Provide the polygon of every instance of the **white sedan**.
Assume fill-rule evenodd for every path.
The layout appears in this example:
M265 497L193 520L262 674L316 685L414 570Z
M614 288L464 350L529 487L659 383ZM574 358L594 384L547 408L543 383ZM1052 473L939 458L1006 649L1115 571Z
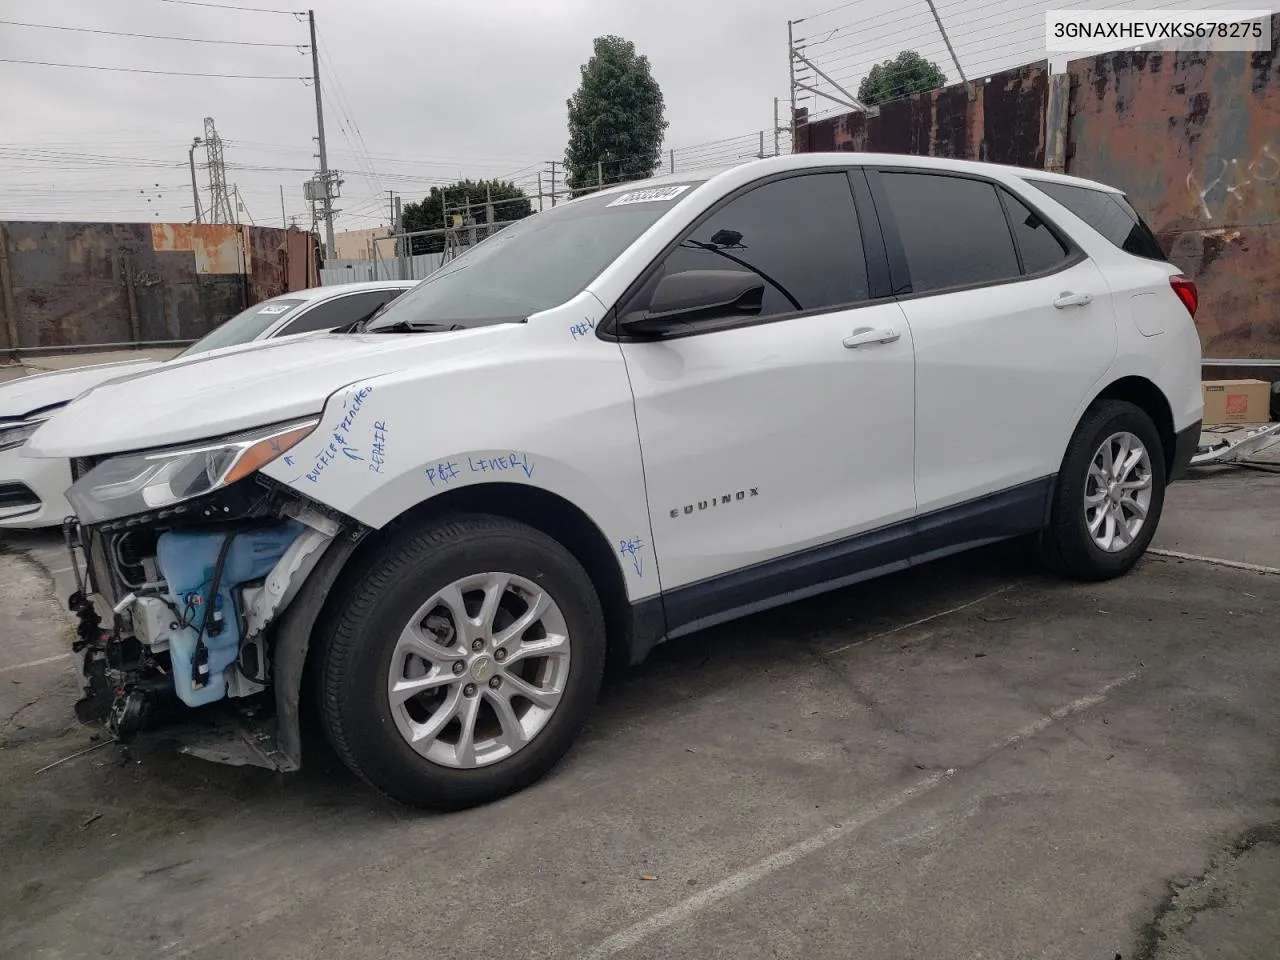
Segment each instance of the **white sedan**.
M63 494L72 481L67 460L40 460L21 457L22 447L39 426L77 396L112 379L132 376L160 365L161 361L146 359L92 365L29 376L0 385L0 529L31 529L61 524L72 511ZM224 323L178 355L184 357L246 342L298 335L348 326L370 315L414 285L415 281L387 280L341 284L287 293L255 304Z

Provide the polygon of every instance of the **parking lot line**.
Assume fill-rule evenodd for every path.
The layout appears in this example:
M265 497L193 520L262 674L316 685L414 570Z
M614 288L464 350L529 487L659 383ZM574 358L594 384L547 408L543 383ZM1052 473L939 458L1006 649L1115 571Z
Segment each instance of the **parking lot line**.
M776 872L859 831L874 821L913 800L931 792L952 778L957 772L954 767L920 778L903 790L856 814L851 818L800 841L733 874L706 889L607 938L581 955L582 960L602 960L638 945L660 931L690 918L708 907L728 898ZM1001 751L1038 734L1067 718L1102 703L1114 690L1131 682L1140 675L1137 671L1111 681L1094 691L1053 710L1044 716L991 745L990 750L975 766ZM986 597L955 608L961 609L979 602Z
M65 659L70 658L73 654L68 652L18 664L0 668L0 674L2 674L55 662Z
M1273 575L1280 575L1280 568L1188 553L1164 549L1149 548L1147 552L1154 555L1163 557L1200 562L1237 569Z
M947 609L890 629L823 652L827 656L833 656L853 648L932 621L974 606L1012 589L1020 584L1012 583L1001 587L977 598Z

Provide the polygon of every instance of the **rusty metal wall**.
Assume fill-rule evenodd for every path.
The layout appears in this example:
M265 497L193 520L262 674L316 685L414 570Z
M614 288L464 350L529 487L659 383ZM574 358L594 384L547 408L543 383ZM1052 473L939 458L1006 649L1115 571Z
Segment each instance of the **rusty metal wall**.
M1042 168L1045 156L1044 120L1051 78L1047 61L1041 61L991 75L988 79L958 84L879 105L878 116L854 112L811 122L798 110L794 151L799 152L836 151L884 152L981 160Z
M0 224L0 349L197 339L253 302L317 283L312 262L315 238L310 234L271 228L226 225L11 222Z
M1197 321L1206 358L1280 360L1280 59L1275 46L1280 39L1280 14L1272 17L1272 51L1257 53L1187 53L1119 52L1071 62L1072 108L1068 173L1122 187L1159 236L1171 259L1196 281L1201 296Z

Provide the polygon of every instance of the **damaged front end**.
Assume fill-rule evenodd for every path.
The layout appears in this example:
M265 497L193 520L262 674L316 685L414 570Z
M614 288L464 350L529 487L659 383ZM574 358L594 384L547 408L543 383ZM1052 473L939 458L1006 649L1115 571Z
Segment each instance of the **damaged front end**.
M73 461L69 498L78 515L63 526L78 585L68 604L79 620L74 646L85 692L75 709L82 723L105 723L113 737L124 742L145 728L168 727L188 753L215 761L289 770L299 767L298 708L301 674L311 630L329 588L364 529L259 474L258 467L307 436L315 423L304 422L188 448Z

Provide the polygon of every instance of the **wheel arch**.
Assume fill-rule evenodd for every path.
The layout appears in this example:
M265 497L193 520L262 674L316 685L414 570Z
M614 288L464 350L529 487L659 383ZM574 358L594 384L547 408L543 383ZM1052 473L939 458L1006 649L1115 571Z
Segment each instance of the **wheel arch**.
M636 622L621 566L608 538L597 524L578 506L556 493L525 484L495 481L472 484L442 492L409 508L382 527L364 537L348 565L352 565L406 528L461 514L483 514L501 517L523 523L549 536L568 550L584 568L600 599L605 617L609 663L614 666L629 662L635 645Z
M1114 380L1098 392L1088 406L1100 400L1117 400L1130 402L1144 411L1152 420L1160 437L1166 476L1173 470L1175 456L1176 436L1171 404L1161 389L1151 380L1139 375L1128 375Z

